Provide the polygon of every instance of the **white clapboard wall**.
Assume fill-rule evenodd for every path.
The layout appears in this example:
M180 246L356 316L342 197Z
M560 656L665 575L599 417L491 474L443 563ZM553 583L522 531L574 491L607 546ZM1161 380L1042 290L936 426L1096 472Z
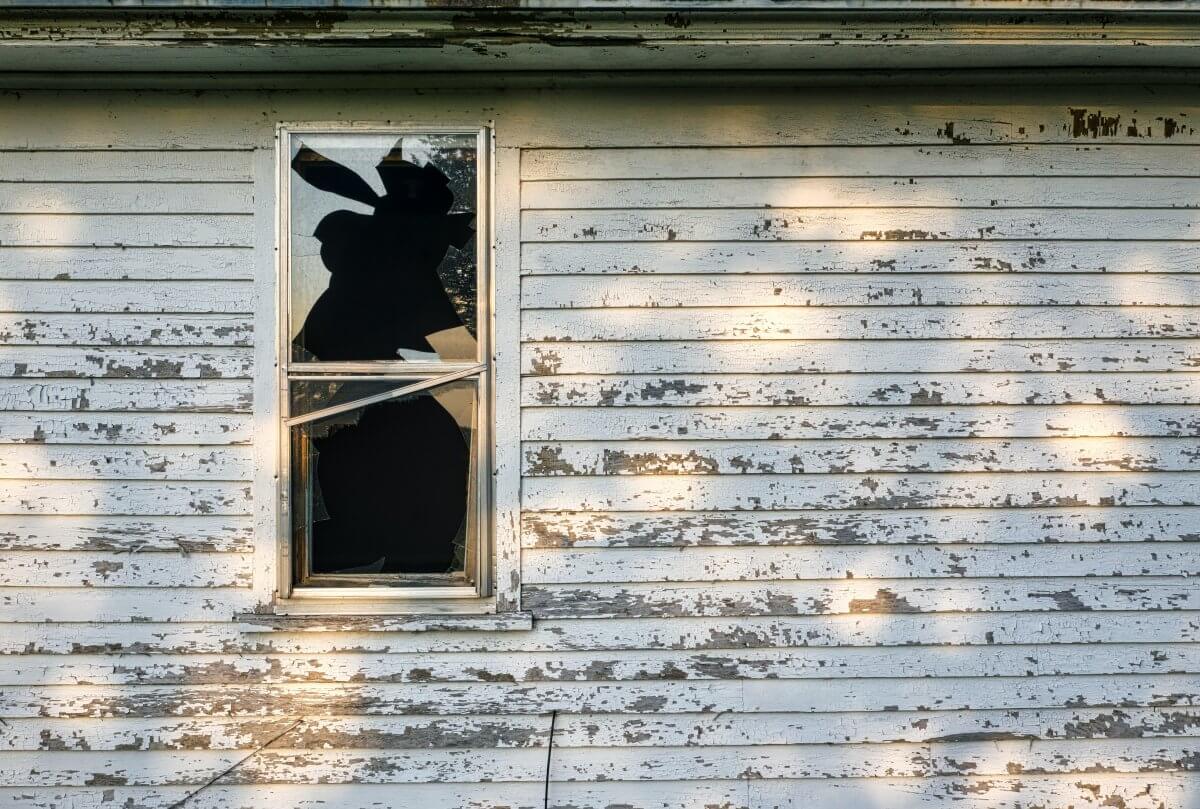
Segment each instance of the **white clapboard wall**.
M1132 86L1112 90L959 89L510 92L497 96L380 93L19 93L0 102L0 809L226 809L391 807L529 809L543 806L552 710L556 711L548 805L562 809L1081 808L1198 809L1200 801L1200 141L1186 93ZM274 121L395 119L398 109L410 118L450 124L494 118L499 149L497 187L499 369L520 367L519 400L498 402L499 438L520 460L521 607L535 616L533 630L435 629L344 619L285 625L243 615L265 609L274 580L272 513Z

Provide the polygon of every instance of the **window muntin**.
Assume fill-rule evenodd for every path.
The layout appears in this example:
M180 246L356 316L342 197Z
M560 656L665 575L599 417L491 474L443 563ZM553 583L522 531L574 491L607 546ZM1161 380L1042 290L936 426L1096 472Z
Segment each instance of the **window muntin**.
M487 131L288 128L281 130L281 190L286 201L283 300L286 312L281 353L284 379L286 574L280 593L294 597L364 591L402 598L485 595L488 587L489 394L486 296L486 240Z

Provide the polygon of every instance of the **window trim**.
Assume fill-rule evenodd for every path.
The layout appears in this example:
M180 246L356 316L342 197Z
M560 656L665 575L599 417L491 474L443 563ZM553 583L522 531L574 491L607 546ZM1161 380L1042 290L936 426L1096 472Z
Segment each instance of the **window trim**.
M340 122L293 122L277 124L274 156L277 224L276 251L276 294L277 464L275 505L277 584L274 612L285 615L408 614L486 614L496 611L494 583L496 562L493 479L496 453L495 412L493 235L495 146L491 124L474 122L451 126ZM380 361L311 363L291 361L290 331L291 187L291 148L294 136L310 134L417 135L457 134L475 136L477 161L475 233L476 245L476 313L478 354L476 362ZM361 378L364 373L383 379L402 377L411 380L475 381L478 436L476 440L475 513L473 585L316 587L295 584L291 496L291 455L290 382L318 379Z

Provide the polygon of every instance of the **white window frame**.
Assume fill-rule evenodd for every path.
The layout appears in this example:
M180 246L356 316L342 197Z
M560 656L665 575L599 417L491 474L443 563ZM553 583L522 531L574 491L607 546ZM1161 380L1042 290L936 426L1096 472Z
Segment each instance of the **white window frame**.
M495 456L493 347L494 341L493 220L495 147L491 126L475 123L458 126L372 124L345 122L278 123L275 154L277 226L276 358L278 385L276 411L279 415L276 532L278 578L274 611L279 614L400 614L489 613L497 611L494 594L495 532L492 484ZM291 186L291 149L294 136L320 134L409 135L436 134L472 134L476 137L477 189L475 228L477 267L477 324L478 362L346 362L298 363L291 360L290 328ZM290 503L291 491L290 382L320 377L333 380L365 374L383 380L390 378L418 379L436 384L477 375L476 411L477 417L475 522L473 563L468 574L472 584L432 586L298 586L294 580L294 554Z

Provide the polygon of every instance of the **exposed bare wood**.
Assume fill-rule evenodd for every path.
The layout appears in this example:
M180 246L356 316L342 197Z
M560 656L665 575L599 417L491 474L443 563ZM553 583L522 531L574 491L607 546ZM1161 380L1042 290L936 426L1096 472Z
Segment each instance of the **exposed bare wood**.
M206 480L249 481L253 473L253 459L248 447L109 447L25 444L8 447L0 456L0 479L45 481L53 479L88 480Z
M1188 242L1048 241L987 241L978 239L951 243L934 241L764 242L688 243L684 242L570 243L527 243L522 246L522 271L529 275L586 274L663 274L855 273L888 275L911 273L1026 273L1186 273L1200 270L1200 245Z
M246 378L251 375L253 364L252 351L244 347L219 347L200 350L181 347L157 348L133 348L102 346L68 347L33 347L0 346L0 375L7 377L101 378L108 379Z
M365 654L197 656L126 655L117 660L101 655L76 655L66 660L54 655L0 656L0 681L6 686L59 685L150 685L344 683L505 683L747 680L916 677L1051 676L1063 674L1133 674L1196 673L1200 654L1189 644L1072 645L1055 646L934 647L904 650L867 648L746 650L685 653L670 651L596 654L588 651L540 653L501 652L493 654L442 653L432 660L429 655ZM1178 708L1178 727L1163 726L1156 735L1187 735L1200 721L1195 708ZM216 611L227 594L208 594ZM350 728L355 717L344 717L343 727ZM384 719L365 724L384 727Z
M709 406L762 405L776 406L977 405L1160 404L1200 404L1200 375L1189 372L1164 374L1146 373L1089 373L1048 371L1010 374L987 373L897 374L761 374L610 375L606 376L561 374L529 377L523 383L522 402L527 406Z
M763 299L749 307L736 300L737 308L698 307L660 308L655 307L595 308L564 311L553 309L530 309L522 313L522 339L531 342L570 341L688 340L905 339L1007 339L1197 337L1200 333L1200 319L1191 308L1165 307L1072 307L1070 317L1064 318L1061 307L1017 306L926 307L906 305L909 291L915 298L924 293L920 286L863 283L862 300L896 297L885 307L840 306L836 309L804 306L775 307L775 299ZM806 290L820 290L819 295L837 295L836 282L828 287L819 281L803 283ZM711 296L691 290L685 294L703 296L708 303L735 302L728 296L722 297L717 289ZM669 282L646 295L650 303L657 295L671 295ZM1004 300L1005 292L995 289L977 300ZM1031 281L1017 297L1026 296L1037 283ZM789 285L785 283L771 289L772 296ZM590 275L587 284L603 287ZM1086 294L1085 285L1079 285L1078 294ZM708 279L695 278L697 287Z
M52 346L57 345L134 346L186 345L202 347L236 345L250 345L253 341L253 327L249 318L223 315L171 315L119 314L113 315L81 314L27 315L0 316L0 345Z
M554 747L630 747L752 745L766 742L792 744L910 742L976 738L1075 739L1187 737L1200 720L1193 708L1143 709L1072 709L937 711L812 715L779 713L658 715L642 718L608 714L561 715L556 725ZM215 750L252 749L287 725L287 719L224 718L134 719L108 717L101 723L47 718L9 719L4 740L5 750ZM280 742L294 748L403 749L477 747L545 747L549 730L543 716L508 716L444 717L398 716L310 717Z
M852 711L994 709L1070 707L1121 707L1134 704L1165 708L1188 705L1195 700L1195 678L1182 675L1068 676L1044 677L964 677L860 680L836 678L805 680L803 689L786 680L708 681L651 681L614 684L577 683L361 684L305 684L262 686L126 686L117 690L71 686L12 687L0 695L0 716L18 718L41 717L74 718L200 716L307 716L486 713L543 714L551 708L567 713L793 712L808 713Z
M1200 540L1196 522L1200 514L1195 508L1069 508L1033 509L854 510L821 512L776 511L766 512L564 512L526 513L523 518L523 540L525 547L659 547L835 544L938 544L969 543L982 533L990 543L1168 542Z
M903 548L883 545L759 549L755 548L532 550L526 552L526 579L529 583L708 582L844 579L1037 577L1052 574L1059 577L1129 575L1132 582L1141 576L1193 576L1200 567L1200 549L1193 543L1131 545L1110 543L1094 545L1071 544L993 545L980 535L975 544L946 546L923 545Z
M1058 578L1023 578L1019 580L974 580L966 585L933 580L907 581L855 577L852 583L787 582L768 584L749 582L712 582L667 586L663 584L529 585L523 594L526 605L538 618L605 617L671 618L680 616L809 615L851 613L878 614L951 612L1161 610L1192 608L1194 587L1185 579L1118 578L1113 580ZM1064 670L1083 671L1067 666Z
M0 499L0 511L13 514L40 514L81 515L94 513L120 515L194 515L209 514L238 515L247 513L250 497L248 487L219 482L203 482L125 481L97 486L89 481L69 480L45 481L10 480L5 482Z
M0 654L210 654L291 653L314 655L333 653L412 653L544 651L557 650L599 651L661 649L698 650L852 646L908 647L983 646L1018 644L1190 643L1200 637L1200 613L1192 612L1111 612L1102 617L1076 612L945 614L934 617L908 614L771 617L644 619L599 619L539 620L529 632L374 633L351 627L338 629L329 622L325 632L287 632L261 626L220 622L201 624L132 622L14 623L0 637Z
M734 748L660 748L651 760L641 750L613 748L593 756L589 750L566 748L555 758L551 773L561 780L647 780L704 778L782 778L910 776L999 775L1030 770L1041 773L1073 773L1103 766L1107 772L1191 772L1187 743L1168 739L1081 741L1070 744L1017 740L989 742L941 742L926 745L899 743L889 746L768 746L746 750ZM540 751L529 749L417 751L383 753L278 751L266 750L228 774L225 780L232 783L393 783L509 781L535 781L544 776L545 766ZM171 784L202 784L237 761L224 751L163 752L156 756L80 752L28 754L0 752L0 772L10 777L40 757L40 764L29 768L37 785L95 785L96 774L108 774L132 785Z
M1069 407L1032 405L1028 406L898 407L738 407L734 408L618 407L528 408L522 426L523 440L658 440L668 438L718 440L734 435L746 440L806 439L878 439L938 437L955 438L1035 438L1095 436L1186 437L1200 435L1200 416L1193 407L1173 405L1074 405Z
M89 377L76 380L18 378L0 379L0 409L7 411L32 411L43 412L66 411L81 412L94 411L209 412L248 413L254 400L251 383L243 378L226 380L209 378L181 380L127 377L112 379Z
M210 587L246 586L250 583L249 570L250 556L238 554L191 554L187 555L156 553L114 554L95 552L73 552L69 553L10 551L0 556L0 585L16 587L173 587L177 586Z
M1200 234L1189 211L1130 209L1070 209L1066 214L1050 209L957 209L950 215L910 208L837 209L765 208L760 210L738 209L715 211L704 207L651 210L603 210L595 211L551 210L525 211L522 215L522 238L532 242L601 241L848 241L1090 239L1112 238L1113 233L1134 233L1141 239L1192 240ZM36 239L38 231L21 231ZM0 218L0 233L4 233L4 218Z
M65 517L57 515L21 516L0 516L0 549L7 551L78 551L141 552L145 551L186 553L197 552L252 552L251 531L248 521L240 518L223 516L131 518L127 517Z
M685 275L587 276L526 276L522 281L522 301L525 308L714 307L907 306L968 306L998 303L1025 306L1186 306L1200 294L1200 278L1194 274L1141 274L1132 284L1125 275L1093 274L980 274L927 275L913 274L880 276L820 274L809 277L800 275L708 276ZM1186 308L1177 314L1184 324L1194 314ZM787 312L776 317L798 322L797 313ZM619 322L621 311L608 315ZM976 336L983 338L997 336L985 332Z
M524 475L531 477L552 476L670 474L801 474L894 472L953 472L1130 471L1147 472L1200 471L1200 454L1189 439L1105 438L1003 439L953 439L847 443L835 440L791 441L706 441L614 442L583 441L567 442L527 442L524 446ZM5 468L0 458L0 473Z
M739 341L691 341L584 343L527 343L522 350L522 372L534 375L574 374L749 373L906 373L1067 371L1084 372L1131 372L1186 371L1200 369L1200 344L1190 340L1044 340L1012 341L998 340L963 341L917 340L825 341L774 341L755 344L751 352Z
M616 804L636 809L693 809L697 806L720 806L732 809L754 809L765 806L793 809L845 801L851 805L881 800L893 809L929 809L966 796L984 796L993 806L1017 809L1037 800L1048 806L1100 807L1123 804L1128 809L1161 809L1165 798L1181 809L1196 809L1190 790L1193 774L1156 772L1147 790L1147 774L1025 774L1017 776L958 776L904 778L713 781L709 780L610 782L552 781L550 807L557 809L606 809ZM535 808L543 806L543 784L533 782L504 784L502 800L487 798L499 789L495 782L483 783L413 784L319 784L221 785L208 788L191 801L200 809L240 809L247 806L295 805L306 800L321 805L371 807L388 803L401 788L406 797L429 809L460 809L465 806L499 809L515 806ZM68 801L80 809L107 809L106 803L117 801L131 809L154 809L194 791L192 787L116 787L99 790L93 787L0 788L0 799L15 807L50 807Z
M0 444L13 443L37 444L48 443L89 444L174 444L191 445L252 443L253 425L247 416L224 413L50 413L0 412Z

